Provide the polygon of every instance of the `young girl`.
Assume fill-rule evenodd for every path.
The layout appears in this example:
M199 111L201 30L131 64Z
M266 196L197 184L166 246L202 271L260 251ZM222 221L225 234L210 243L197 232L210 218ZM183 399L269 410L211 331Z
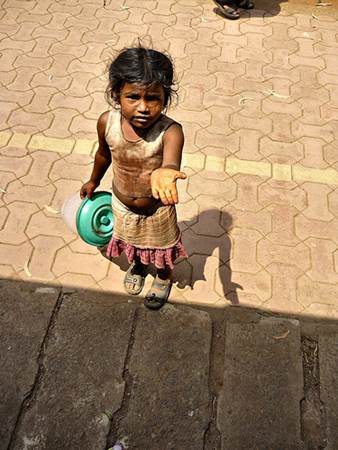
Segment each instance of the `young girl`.
M130 264L124 279L124 288L129 294L138 295L142 290L146 274L146 266L151 263L157 267L157 273L150 290L146 295L144 303L150 309L160 309L168 299L171 286L171 275L175 259L187 256L183 247L177 221L175 205L178 201L176 179L186 179L186 174L180 171L181 158L184 141L184 137L181 125L163 114L172 99L174 78L173 65L168 57L155 50L139 47L123 50L111 64L109 70L109 84L106 92L108 100L114 105L114 109L103 113L98 119L97 126L99 146L95 156L94 167L89 181L81 187L81 196L90 198L113 160L113 193L112 206L115 220L113 234L107 249L107 257L118 256L124 251Z

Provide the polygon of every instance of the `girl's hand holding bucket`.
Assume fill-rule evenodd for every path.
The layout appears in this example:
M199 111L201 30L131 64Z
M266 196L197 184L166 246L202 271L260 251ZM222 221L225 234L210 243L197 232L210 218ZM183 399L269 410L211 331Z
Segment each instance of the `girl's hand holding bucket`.
M90 180L84 184L83 185L80 191L80 195L81 199L84 199L86 197L90 199L92 196L95 190L99 185L101 183L98 183Z

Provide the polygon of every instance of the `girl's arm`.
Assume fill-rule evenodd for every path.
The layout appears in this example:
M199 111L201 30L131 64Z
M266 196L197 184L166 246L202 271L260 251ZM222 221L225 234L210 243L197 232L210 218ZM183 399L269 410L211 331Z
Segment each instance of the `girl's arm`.
M98 149L95 155L94 165L90 179L90 180L83 185L80 191L81 198L87 197L91 198L94 191L99 185L101 180L111 163L111 153L108 145L105 138L105 131L109 113L108 111L100 115L97 123L98 143Z
M162 203L166 205L178 203L178 195L176 185L177 179L184 179L187 177L185 173L180 171L181 160L184 141L184 136L182 128L177 124L173 124L165 133L163 137L163 158L162 167L153 171L151 178L152 196L157 199L161 199Z

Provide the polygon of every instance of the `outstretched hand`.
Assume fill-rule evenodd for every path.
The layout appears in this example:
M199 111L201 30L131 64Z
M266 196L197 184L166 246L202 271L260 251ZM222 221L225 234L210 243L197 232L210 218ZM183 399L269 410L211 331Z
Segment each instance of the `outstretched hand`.
M160 168L153 171L151 175L151 184L152 194L154 198L161 200L164 205L174 204L178 203L178 194L176 184L177 179L186 179L187 175L183 172L174 169L168 168Z

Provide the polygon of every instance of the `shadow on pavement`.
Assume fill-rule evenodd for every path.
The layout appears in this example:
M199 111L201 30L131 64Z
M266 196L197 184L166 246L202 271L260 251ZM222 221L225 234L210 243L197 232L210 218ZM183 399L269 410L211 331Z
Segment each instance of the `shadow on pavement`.
M189 257L185 265L181 263L175 268L174 275L174 280L180 289L188 285L193 289L196 282L201 280L206 281L205 271L207 259L211 256L218 250L217 257L219 261L216 271L219 275L223 297L230 301L234 306L239 304L237 289L244 289L240 285L231 281L232 274L230 261L232 244L228 233L231 229L233 224L233 218L228 212L217 209L211 209L203 211L197 216L188 221L184 221L185 225L193 229L183 234L183 242ZM199 254L195 261L192 257L195 253ZM213 224L217 224L217 229L211 230ZM191 272L187 271L189 264L191 267ZM208 228L209 234L204 233ZM193 226L197 226L196 233Z

